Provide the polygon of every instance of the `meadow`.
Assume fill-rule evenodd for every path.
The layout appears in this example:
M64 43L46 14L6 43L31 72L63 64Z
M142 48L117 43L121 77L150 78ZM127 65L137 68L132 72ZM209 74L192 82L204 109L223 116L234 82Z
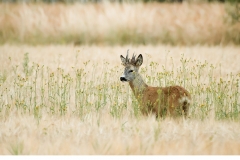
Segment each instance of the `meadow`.
M72 4L31 4L25 3L21 4L3 3L0 6L0 44L8 43L36 45L41 44L64 44L87 45L95 44L96 45L126 45L130 44L137 45L156 45L160 44L175 45L227 45L231 44L240 45L240 32L239 17L239 7L222 3L171 3L125 3L121 4L117 3L107 3L91 4L93 3L80 4L76 3Z
M13 4L0 4L0 132L0 154L7 155L135 155L240 155L240 101L239 88L240 70L239 24L229 17L225 4L216 3L182 4L139 3L131 4L127 3L79 4ZM128 49L131 54L143 54L143 64L139 71L147 84L154 86L182 85L191 93L192 101L188 118L175 119L166 117L156 119L154 115L144 116L140 113L138 104L128 84L119 81L124 68L121 64L120 55L125 56Z
M213 47L205 46L182 47L161 45L155 46L85 46L63 45L36 46L20 45L2 45L0 49L1 55L1 98L0 105L1 133L0 154L7 154L236 154L240 153L239 100L239 47L233 46L222 47L218 46ZM155 120L154 116L143 116L139 111L138 104L128 84L120 82L119 78L123 70L119 56L126 53L126 49L130 49L130 53L143 54L144 60L141 72L147 84L155 86L166 86L176 84L181 85L188 89L192 95L192 103L188 119L176 120L166 117Z

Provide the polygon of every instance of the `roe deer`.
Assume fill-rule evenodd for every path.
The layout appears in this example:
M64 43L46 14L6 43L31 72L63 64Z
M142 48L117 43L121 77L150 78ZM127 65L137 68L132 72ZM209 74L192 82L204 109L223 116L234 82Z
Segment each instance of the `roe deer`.
M154 113L156 116L156 118L160 116L166 115L174 117L176 117L180 115L185 115L183 116L187 117L190 103L191 99L190 93L187 90L180 86L158 87L152 87L147 85L142 78L138 71L143 62L143 58L141 54L135 60L135 56L133 54L132 59L128 58L128 52L126 57L125 59L122 55L120 56L122 63L122 64L125 68L123 74L120 78L120 80L124 82L124 81L129 82L129 84L133 92L135 97L138 101L140 105L140 109L142 113L142 114L146 115L150 113Z

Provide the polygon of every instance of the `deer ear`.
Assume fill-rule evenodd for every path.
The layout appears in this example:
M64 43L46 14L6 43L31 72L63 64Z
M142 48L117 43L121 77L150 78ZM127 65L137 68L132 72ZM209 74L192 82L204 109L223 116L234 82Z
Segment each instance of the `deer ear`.
M141 54L137 57L135 64L137 66L141 66L143 62L143 58Z
M126 65L126 58L125 58L121 55L120 57L123 65Z

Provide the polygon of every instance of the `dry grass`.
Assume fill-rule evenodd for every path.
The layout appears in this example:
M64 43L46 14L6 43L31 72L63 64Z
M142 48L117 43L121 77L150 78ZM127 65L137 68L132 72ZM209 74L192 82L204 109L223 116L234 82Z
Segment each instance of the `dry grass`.
M191 112L191 118L186 120L181 120L163 119L157 120L152 116L146 117L133 115L134 102L129 85L119 82L120 71L121 71L119 54L125 54L127 49L138 54L143 54L144 60L143 68L149 66L151 61L156 62L161 64L154 69L154 72L165 72L161 65L176 72L183 65L180 61L183 53L186 58L191 58L196 60L196 64L188 65L186 69L190 69L192 65L196 67L198 61L212 63L216 68L213 74L213 78L227 80L230 73L236 78L240 76L240 69L239 64L240 60L238 55L240 48L231 46L223 47L207 47L203 46L185 47L155 46L140 46L136 47L132 46L117 47L97 46L84 46L78 47L69 45L67 46L36 46L36 47L24 45L18 46L8 45L0 46L0 76L5 75L6 78L4 82L0 81L2 94L0 104L1 109L0 116L0 154L185 154L240 154L240 130L239 121L235 121L225 118L218 121L212 111L204 111L204 113L212 113L202 120L197 116L202 114L198 105L205 101L198 95L192 95L196 105L196 112ZM63 68L65 73L73 74L76 69L84 68L86 72L85 86L81 88L87 88L91 91L86 90L81 94L86 96L89 92L89 103L85 103L85 107L84 114L78 114L76 110L78 106L71 100L66 112L62 116L59 112L49 113L50 104L47 106L40 107L41 113L36 116L35 111L30 105L30 111L24 112L24 106L19 107L11 101L10 95L14 96L14 92L21 91L26 91L13 85L19 74L24 77L24 73L21 68L26 51L29 55L30 63L34 62L40 66L50 67L51 72L57 74L57 68ZM94 94L99 83L102 86L108 87L105 93L110 96L106 105L102 104L100 108L96 108L99 99ZM114 74L106 79L95 78L91 79L93 69L92 65L100 64L95 73L97 77L109 72L113 69ZM210 71L207 67L201 75L202 77L200 85L202 87ZM125 97L129 99L122 111L114 107L121 107ZM119 105L112 102L111 96L113 97L118 96L116 101ZM187 88L196 91L198 87L194 89L193 86L186 84ZM19 64L19 68L15 74L13 67ZM154 77L151 73L151 69L148 67L147 75ZM156 85L155 81L148 81L149 84ZM77 89L74 87L71 94L73 95ZM8 102L13 103L8 110ZM93 80L93 89L89 84ZM239 108L239 96L236 102ZM9 91L4 92L5 86ZM114 83L116 87L109 87ZM37 90L41 91L41 84ZM210 108L217 105L213 103ZM114 113L115 108L119 113ZM32 82L29 78L28 84ZM232 100L226 101L230 104ZM10 62L8 57L12 57ZM90 60L88 65L85 63ZM28 93L21 92L23 95ZM48 101L47 97L43 100ZM26 100L30 97L25 97ZM103 92L96 92L100 94Z
M150 154L165 154L174 155L179 154L188 155L217 154L221 155L226 154L240 154L240 137L239 133L240 131L239 122L219 122L211 120L200 121L198 120L176 121L168 119L157 121L152 117L148 117L138 120L125 116L121 119L114 119L106 113L96 114L91 113L85 116L84 121L72 116L56 117L45 116L38 122L31 116L20 116L12 113L9 117L1 121L1 133L0 154L7 154L81 154L111 154L115 155L120 154L141 155Z
M57 4L51 5L41 4L0 4L0 44L11 43L44 44L54 43L63 44L75 43L73 44L108 44L112 45L127 44L157 44L162 43L176 45L184 45L207 44L211 45L240 44L240 36L239 23L232 24L227 22L229 18L226 12L224 4L212 3L214 4L190 4L186 3L180 4L165 4L153 3L143 4L143 3L129 4L125 3L119 4L102 3L104 4L75 4L69 5Z

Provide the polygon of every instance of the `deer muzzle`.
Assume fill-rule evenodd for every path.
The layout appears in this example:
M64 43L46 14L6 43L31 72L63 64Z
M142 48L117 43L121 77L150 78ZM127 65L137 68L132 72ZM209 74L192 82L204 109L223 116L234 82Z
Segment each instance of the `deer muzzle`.
M126 81L128 80L124 77L120 77L120 81L123 81L121 82Z

